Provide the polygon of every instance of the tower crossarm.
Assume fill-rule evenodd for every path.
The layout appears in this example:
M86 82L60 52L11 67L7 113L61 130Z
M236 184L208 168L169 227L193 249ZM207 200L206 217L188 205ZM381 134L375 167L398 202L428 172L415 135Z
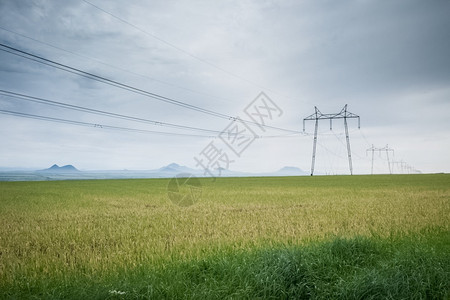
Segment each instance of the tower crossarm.
M330 120L337 119L348 119L357 118L358 120L358 128L360 128L360 116L355 114L348 111L347 110L347 103L342 110L338 113L325 114L319 111L319 110L316 106L315 109L315 113L312 114L303 119L303 131L305 131L305 121L328 120L332 121ZM330 125L330 130L331 128L331 123Z

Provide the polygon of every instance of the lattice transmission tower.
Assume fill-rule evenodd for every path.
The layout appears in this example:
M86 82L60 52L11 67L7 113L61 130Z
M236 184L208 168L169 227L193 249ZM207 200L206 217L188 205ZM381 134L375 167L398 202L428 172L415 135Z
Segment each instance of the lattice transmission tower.
M371 163L371 174L373 175L374 157L374 152L377 151L378 151L380 155L383 151L384 152L386 153L387 161L389 169L389 173L392 174L392 170L390 161L389 156L389 152L390 152L394 153L394 149L390 149L387 144L385 147L381 148L377 148L372 144L371 148L370 148L366 150L366 155L368 151L370 151L372 152Z
M330 130L332 130L332 120L337 119L343 119L344 121L345 132L346 136L348 157L350 173L352 176L353 170L350 145L348 129L347 119L356 118L358 119L358 128L360 128L360 117L357 115L348 111L347 110L347 103L339 113L324 114L320 112L318 108L315 105L315 112L309 116L303 119L303 131L305 131L305 121L315 121L315 127L313 145L313 149L311 169L311 176L313 176L315 163L318 126L319 120L323 120L327 119L330 120Z

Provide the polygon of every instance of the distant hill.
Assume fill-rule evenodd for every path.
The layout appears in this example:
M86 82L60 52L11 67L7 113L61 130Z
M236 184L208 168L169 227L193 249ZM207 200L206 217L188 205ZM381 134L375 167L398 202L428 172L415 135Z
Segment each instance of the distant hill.
M286 166L275 172L261 173L251 173L235 171L223 168L215 169L210 170L212 174L218 177L236 177L259 176L297 176L308 175L308 173L299 168L290 166ZM152 171L162 177L174 176L180 173L190 173L200 177L209 176L204 170L198 169L192 169L188 167L179 165L175 163L172 163L159 169Z
M61 166L61 167L56 164L54 164L54 165L47 169L41 170L38 171L41 172L54 172L65 173L78 172L80 171L73 166L74 165L69 165Z
M176 163L171 163L158 169L148 170L110 170L80 171L72 165L59 166L55 164L47 169L32 171L3 172L0 176L0 181L18 180L22 178L22 180L56 180L79 179L108 179L131 178L171 178L183 173L189 173L199 177L210 177L208 176L225 177L274 176L295 176L310 175L298 167L287 166L273 172L257 173L249 173L220 168L221 169L210 169L211 174L200 168L195 169L180 165Z
M175 163L172 163L168 165L160 168L161 169L156 170L156 172L163 173L175 174L182 173L195 173L196 171L196 170L189 168L185 166L181 166Z
M280 169L280 170L276 172L276 175L281 176L296 176L307 175L308 173L299 168L295 167L287 166Z

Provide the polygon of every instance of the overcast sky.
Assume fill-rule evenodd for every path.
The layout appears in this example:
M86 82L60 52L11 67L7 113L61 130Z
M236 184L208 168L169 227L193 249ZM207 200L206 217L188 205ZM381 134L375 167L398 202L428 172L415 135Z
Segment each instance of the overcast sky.
M275 1L131 1L69 0L65 1L23 0L0 0L0 43L128 85L202 108L248 120L245 109L263 91L281 111L265 120L267 125L302 132L302 119L314 112L314 105L323 113L338 113L346 103L349 111L361 117L361 130L354 119L348 120L354 173L370 173L371 153L366 151L370 146L391 148L390 159L424 172L450 172L450 1L370 1ZM152 125L65 109L0 95L0 110L103 125L86 127L0 114L0 167L46 168L55 163L60 165L71 164L82 170L117 169L154 169L173 162L193 167L212 142L231 161L229 169L250 172L274 171L284 166L294 166L310 172L314 122L306 122L306 135L250 126L255 134L267 137L255 140L237 156L217 135ZM221 131L229 126L231 121L159 101L29 60L0 50L0 90L134 117ZM328 120L319 122L316 172L349 174L343 120L336 120L330 132ZM174 136L112 130L105 125L148 130L203 135L210 137ZM386 154L375 152L374 172L389 173ZM393 171L401 172L401 164L396 163Z

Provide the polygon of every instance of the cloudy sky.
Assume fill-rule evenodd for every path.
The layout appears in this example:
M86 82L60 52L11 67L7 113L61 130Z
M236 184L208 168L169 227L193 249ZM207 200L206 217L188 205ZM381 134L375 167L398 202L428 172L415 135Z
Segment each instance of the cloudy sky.
M314 122L306 122L306 134L302 134L302 119L313 113L316 105L322 113L338 113L346 103L349 111L361 117L361 130L355 118L348 121L354 169L354 173L371 173L371 144L377 148L390 147L389 158L394 172L406 172L406 166L424 172L450 172L450 1L381 1L369 0L347 1L242 0L228 1L192 1L0 0L0 68L0 167L44 168L54 164L72 164L81 170L118 169L154 169L173 162L192 167L213 146L229 159L231 170L254 172L274 171L284 166L294 166L310 171ZM132 117L217 131L232 127L232 121L155 99L40 63L23 53L19 56L18 50L202 109L251 121L244 111L262 91L280 109L265 123L278 129L247 125L259 137L237 155L213 132L198 131L155 125L48 105L48 100ZM316 169L317 173L344 174L349 173L343 120L334 120L332 132L326 119L319 123ZM374 173L389 173L386 152L377 151L374 157ZM128 131L123 128L182 134L175 135ZM12 93L45 99L38 104L34 98L16 98ZM23 114L47 118L43 120L24 118ZM61 120L81 122L77 125L61 123Z

